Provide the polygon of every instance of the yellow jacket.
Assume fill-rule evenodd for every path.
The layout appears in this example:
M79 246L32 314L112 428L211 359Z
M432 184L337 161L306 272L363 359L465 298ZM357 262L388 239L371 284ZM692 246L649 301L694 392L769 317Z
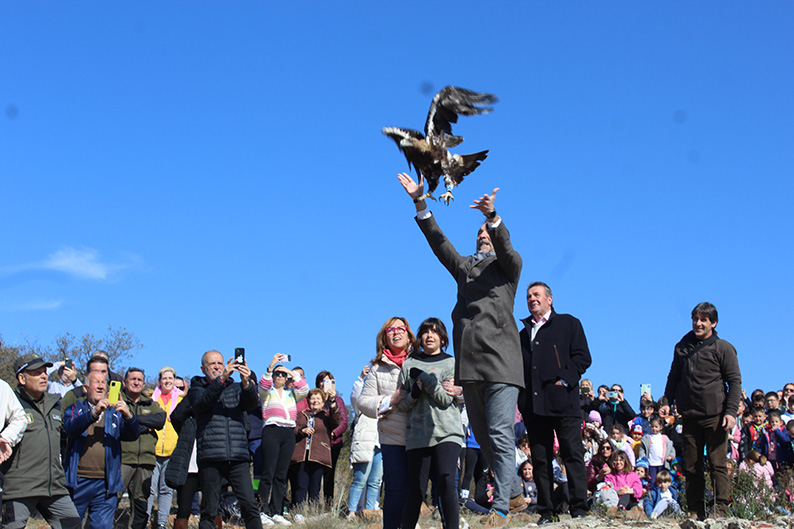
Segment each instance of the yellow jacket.
M170 457L175 449L178 439L178 435L173 426L170 417L171 413L176 406L184 398L184 394L179 394L173 393L171 406L167 406L164 401L161 394L157 394L157 402L167 413L167 418L163 428L156 431L157 439L155 450L157 457Z

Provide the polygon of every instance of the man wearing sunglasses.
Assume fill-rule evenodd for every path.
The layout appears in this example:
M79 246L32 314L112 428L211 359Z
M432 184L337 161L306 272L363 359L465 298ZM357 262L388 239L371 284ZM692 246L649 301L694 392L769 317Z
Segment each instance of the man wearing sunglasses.
M495 477L495 493L487 525L498 526L505 524L511 506L526 508L521 487L515 468L515 452L514 419L519 390L524 387L521 350L517 325L513 316L513 306L522 267L522 259L512 246L507 228L495 209L494 202L498 188L474 201L470 207L484 213L485 219L477 234L476 253L470 256L461 256L443 233L421 197L424 191L423 177L417 183L405 172L399 175L400 183L415 203L417 222L436 256L456 280L458 287L457 303L452 313L455 360L455 384L463 387L468 416L474 435Z
M246 363L238 364L233 356L225 363L222 354L212 349L203 355L201 369L204 375L192 378L188 395L197 423L197 458L202 492L200 529L214 529L214 522L218 512L221 483L224 477L230 483L239 503L246 529L261 529L259 513L255 502L249 466L248 444L245 414L258 406L257 390L254 382L250 380L251 372ZM232 374L239 372L241 383L233 382Z

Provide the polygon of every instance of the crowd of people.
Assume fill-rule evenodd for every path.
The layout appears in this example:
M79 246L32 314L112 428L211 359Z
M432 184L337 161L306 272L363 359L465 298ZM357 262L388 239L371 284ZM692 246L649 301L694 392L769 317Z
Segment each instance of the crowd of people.
M794 382L780 392L755 390L748 399L743 393L737 353L731 344L717 336L717 308L706 302L692 309L692 328L676 346L663 397L644 392L636 414L619 384L595 386L583 376L592 362L582 323L572 315L555 312L551 288L545 282L532 282L525 291L528 314L521 330L512 313L523 263L494 204L498 188L474 201L472 207L485 215L472 256L462 256L448 241L424 202L423 184L402 173L399 181L416 206L416 221L436 256L459 286L451 336L441 319L425 318L415 333L405 317L389 317L376 334L375 356L361 371L350 394L351 417L330 371L319 371L311 390L303 368L289 365L288 355L275 354L259 378L243 356L227 358L214 349L201 355L201 374L187 381L168 366L158 370L156 388L147 392L143 370L131 367L121 376L113 372L102 350L89 359L82 382L70 360L53 363L32 354L16 361L17 389L0 383L0 484L4 525L19 529L37 511L55 528L78 527L87 513L89 527L111 528L121 494L129 496L132 528L147 527L157 503L155 526L183 529L198 511L200 529L221 527L221 505L231 497L246 527L301 524L309 500L342 509L349 519L377 514L386 529L414 529L424 502L434 505L445 529L461 527L461 508L481 513L480 523L487 527L506 527L512 518L533 513L539 526L557 521L561 513L583 518L597 502L615 511L655 517L680 512L683 496L689 516L706 518L705 469L707 464L715 492L712 516L730 513L730 472L737 467L780 494L787 494L777 471L791 467L794 426ZM335 502L335 473L345 439L350 439L351 484L345 501Z

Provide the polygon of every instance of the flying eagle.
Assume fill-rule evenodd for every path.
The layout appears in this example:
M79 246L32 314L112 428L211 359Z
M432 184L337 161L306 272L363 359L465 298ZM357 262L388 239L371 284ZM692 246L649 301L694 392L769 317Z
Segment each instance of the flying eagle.
M396 127L383 127L382 132L394 140L407 159L409 167L413 166L428 182L428 191L422 198L428 197L436 200L432 195L442 175L447 190L441 197L447 205L453 197L450 191L462 182L465 176L474 171L487 156L488 150L466 155L451 154L448 149L458 145L464 141L463 137L452 135L451 123L457 123L458 115L471 115L489 113L493 108L484 105L491 105L499 100L493 95L451 86L447 86L438 92L432 100L425 125L425 135L415 130Z

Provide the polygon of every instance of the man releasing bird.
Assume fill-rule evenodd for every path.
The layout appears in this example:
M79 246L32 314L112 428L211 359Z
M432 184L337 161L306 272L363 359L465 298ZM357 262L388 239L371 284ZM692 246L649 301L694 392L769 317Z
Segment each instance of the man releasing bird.
M428 192L421 198L428 197L436 200L432 195L438 184L439 178L443 176L446 191L441 197L447 205L453 197L450 191L463 181L464 177L474 171L487 156L488 150L466 155L451 154L448 149L456 146L463 142L464 138L452 135L451 123L456 123L459 115L471 115L488 113L493 109L488 106L498 101L494 95L451 86L447 86L438 92L433 99L427 117L424 136L420 131L396 127L383 127L382 132L394 140L407 159L409 167L413 166L428 181Z

